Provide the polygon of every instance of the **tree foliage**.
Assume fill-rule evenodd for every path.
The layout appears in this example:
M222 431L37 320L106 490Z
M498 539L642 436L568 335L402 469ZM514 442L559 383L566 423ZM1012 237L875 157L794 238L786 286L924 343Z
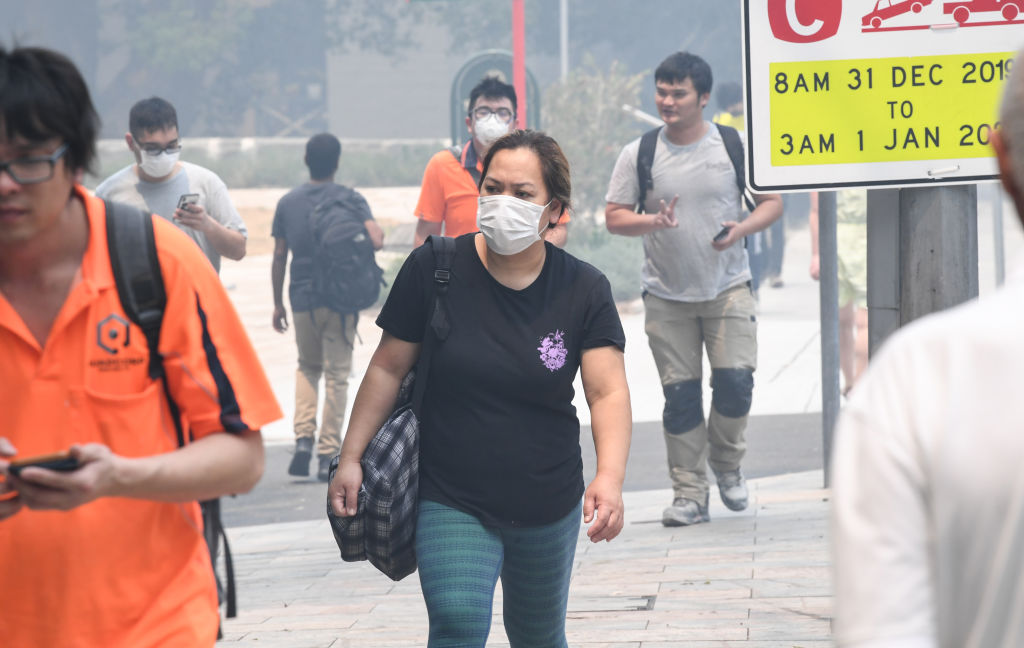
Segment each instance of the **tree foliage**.
M652 69L666 56L674 51L687 50L706 58L719 80L736 80L740 77L741 41L740 4L734 0L645 0L641 2L625 2L621 0L568 0L569 24L569 59L574 67L589 55L600 68L618 60L629 73ZM511 0L475 0L471 2L450 0L434 3L439 19L452 30L454 47L464 52L493 47L511 48ZM560 25L559 2L555 0L525 0L526 34L528 56L538 56L557 57L560 45Z
M173 102L179 114L179 121L185 136L270 134L286 125L281 116L294 119L321 106L324 81L323 54L326 42L323 0L105 0L100 3L102 17L101 48L111 59L121 61L114 82L103 86L98 98L105 113L123 116L114 130L123 132L132 102L156 94ZM307 120L307 126L324 127L324 118Z
M578 219L593 221L596 214L603 210L606 190L612 168L622 146L638 135L639 130L635 120L622 110L623 104L637 105L644 74L628 74L622 64L614 61L606 70L600 69L592 59L588 58L583 65L572 72L565 81L550 86L544 96L545 116L545 130L558 141L570 162L574 199Z
M412 29L420 10L403 2L379 2L371 0L100 0L101 9L110 28L103 31L103 49L126 52L128 62L111 88L106 108L126 118L128 108L136 99L155 94L169 98L179 111L179 120L188 135L247 135L300 134L304 131L286 128L306 116L301 126L312 131L325 129L326 57L329 51L366 50L395 55L415 46Z

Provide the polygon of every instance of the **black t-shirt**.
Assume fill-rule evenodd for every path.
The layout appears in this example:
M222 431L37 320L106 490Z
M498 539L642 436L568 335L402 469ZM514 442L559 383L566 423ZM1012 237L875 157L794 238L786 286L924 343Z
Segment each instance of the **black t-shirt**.
M583 350L612 345L624 348L625 338L607 280L597 269L546 242L546 260L538 279L520 292L503 286L488 273L476 251L473 233L458 237L447 301L452 327L447 341L434 346L420 419L420 497L470 513L487 525L503 527L544 525L566 516L579 501L584 491L578 421L573 403L573 384ZM423 245L411 254L400 271L376 323L387 332L405 341L421 343L431 305L434 263L431 245Z
M278 201L272 225L272 237L285 240L293 256L290 270L289 299L293 311L309 311L325 305L316 301L312 294L312 259L316 249L308 227L308 218L317 205L329 199L338 199L346 203L349 213L362 222L374 219L369 207L361 194L345 186L330 182L326 183L306 183L290 191Z

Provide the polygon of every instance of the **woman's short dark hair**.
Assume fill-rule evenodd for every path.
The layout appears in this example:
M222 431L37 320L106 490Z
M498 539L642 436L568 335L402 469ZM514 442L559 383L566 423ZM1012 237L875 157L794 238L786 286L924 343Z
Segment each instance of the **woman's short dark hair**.
M486 177L491 162L496 153L503 150L513 150L527 147L536 154L541 164L542 175L549 198L558 200L562 206L561 214L571 209L571 184L569 163L558 143L544 132L531 130L515 130L493 142L484 160L481 176L480 186Z
M321 180L329 178L337 169L341 153L341 143L335 136L329 133L321 133L311 137L306 143L305 162L310 171L311 180Z
M176 111L172 104L166 100L159 97L154 96L137 102L130 108L129 119L129 130L134 139L138 139L148 133L171 128L178 129L178 121Z
M9 51L0 45L0 127L6 139L11 140L20 137L33 143L59 138L68 146L65 158L67 167L75 171L91 169L96 156L96 137L101 125L85 82L75 65L65 56L55 51L33 47L15 48Z
M707 62L699 56L686 52L676 52L660 63L655 72L655 82L678 83L690 78L695 90L701 95L711 93L713 81L711 69Z

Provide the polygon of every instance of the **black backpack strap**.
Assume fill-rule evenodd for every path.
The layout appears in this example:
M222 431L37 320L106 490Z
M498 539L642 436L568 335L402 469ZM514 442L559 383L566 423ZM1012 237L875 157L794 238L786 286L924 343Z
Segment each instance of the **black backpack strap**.
M636 167L639 191L639 196L636 208L636 213L645 213L645 203L647 194L653 187L653 178L652 171L657 140L662 127L658 127L647 132L641 137L637 155Z
M448 151L458 160L461 166L469 173L475 184L479 186L481 175L477 167L478 160L475 149L471 141L462 146L456 146L448 147Z
M158 346L167 299L154 234L152 215L133 207L105 200L108 253L117 290L122 307L129 319L143 330L149 353L148 373L151 379L160 381L174 424L179 447L185 446L185 437L179 409L170 391ZM223 539L225 552L227 615L230 619L237 615L237 609L233 565L227 538L220 516L219 500L201 502L205 537L213 564L216 560L218 536ZM218 592L221 586L217 577Z
M430 324L438 340L443 342L447 337L450 331L450 320L446 299L451 277L451 267L455 252L455 241L453 237L435 236L430 236L435 261L434 282L434 306Z
M423 338L417 370L417 378L414 385L412 398L413 410L419 414L425 390L433 346L430 340L431 331L439 344L444 343L451 330L450 316L447 305L447 296L451 278L451 268L455 254L455 238L431 235L426 239L433 251L435 267L434 272L432 310Z
M226 532L222 522L220 500L215 499L200 502L204 528L204 537L210 553L212 564L216 564L221 540L223 541L225 573L225 584L222 586L219 576L215 574L218 593L218 601L224 600L226 604L226 617L234 619L237 615L237 598L232 556Z
M166 306L166 295L156 250L152 219L150 215L138 209L122 204L106 202L107 239L112 270L122 307L129 318L143 330L150 353L148 371L151 379L157 380L163 377L162 358L158 350L158 345L164 310Z
M743 146L738 131L731 127L716 123L728 156L734 168L736 183L743 201L749 211L753 211L757 207L745 184L745 167Z
M184 431L181 424L180 412L164 378L163 358L159 351L159 341L166 301L166 294L155 243L152 215L134 207L105 200L107 244L113 274L121 305L129 319L143 330L149 352L148 373L151 379L161 381L166 400L173 419L179 448L185 445Z

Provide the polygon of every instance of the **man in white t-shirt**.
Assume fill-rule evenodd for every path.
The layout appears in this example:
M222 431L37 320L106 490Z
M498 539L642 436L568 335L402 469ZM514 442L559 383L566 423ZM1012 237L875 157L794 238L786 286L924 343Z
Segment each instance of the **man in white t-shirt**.
M132 205L144 209L173 222L198 244L219 273L221 256L236 260L242 259L246 254L247 229L230 198L225 184L215 173L197 165L179 160L181 148L176 111L170 103L158 96L138 101L131 109L129 117L129 131L124 137L137 162L111 175L96 188L96 195L102 198Z
M1024 268L1018 268L1000 290L980 300L923 318L896 333L883 347L858 383L840 421L834 452L833 493L833 540L836 596L835 637L839 646L990 647L1024 647L1024 436L1021 432L1021 369L1024 365ZM1001 111L1001 127L992 138L1003 185L1020 214L1024 214L1024 77L1016 73L1007 80ZM1024 56L1017 56L1014 69L1024 69Z
M732 510L744 510L749 496L740 465L745 453L744 433L751 402L756 355L756 306L750 287L751 275L743 238L770 226L782 213L782 201L777 194L755 196L756 208L740 223L743 206L736 170L723 135L731 134L738 149L742 142L735 130L721 131L702 115L711 93L712 73L706 61L690 53L678 52L665 59L655 71L656 105L665 124L656 137L650 174L651 184L643 192L636 172L641 139L625 146L616 162L606 198L606 226L614 234L643 237L644 252L643 281L647 337L658 368L665 397L663 424L674 497L661 520L668 527L708 522L708 486L706 463L714 470L723 502ZM711 367L712 411L705 421L702 396L702 353L706 348Z

